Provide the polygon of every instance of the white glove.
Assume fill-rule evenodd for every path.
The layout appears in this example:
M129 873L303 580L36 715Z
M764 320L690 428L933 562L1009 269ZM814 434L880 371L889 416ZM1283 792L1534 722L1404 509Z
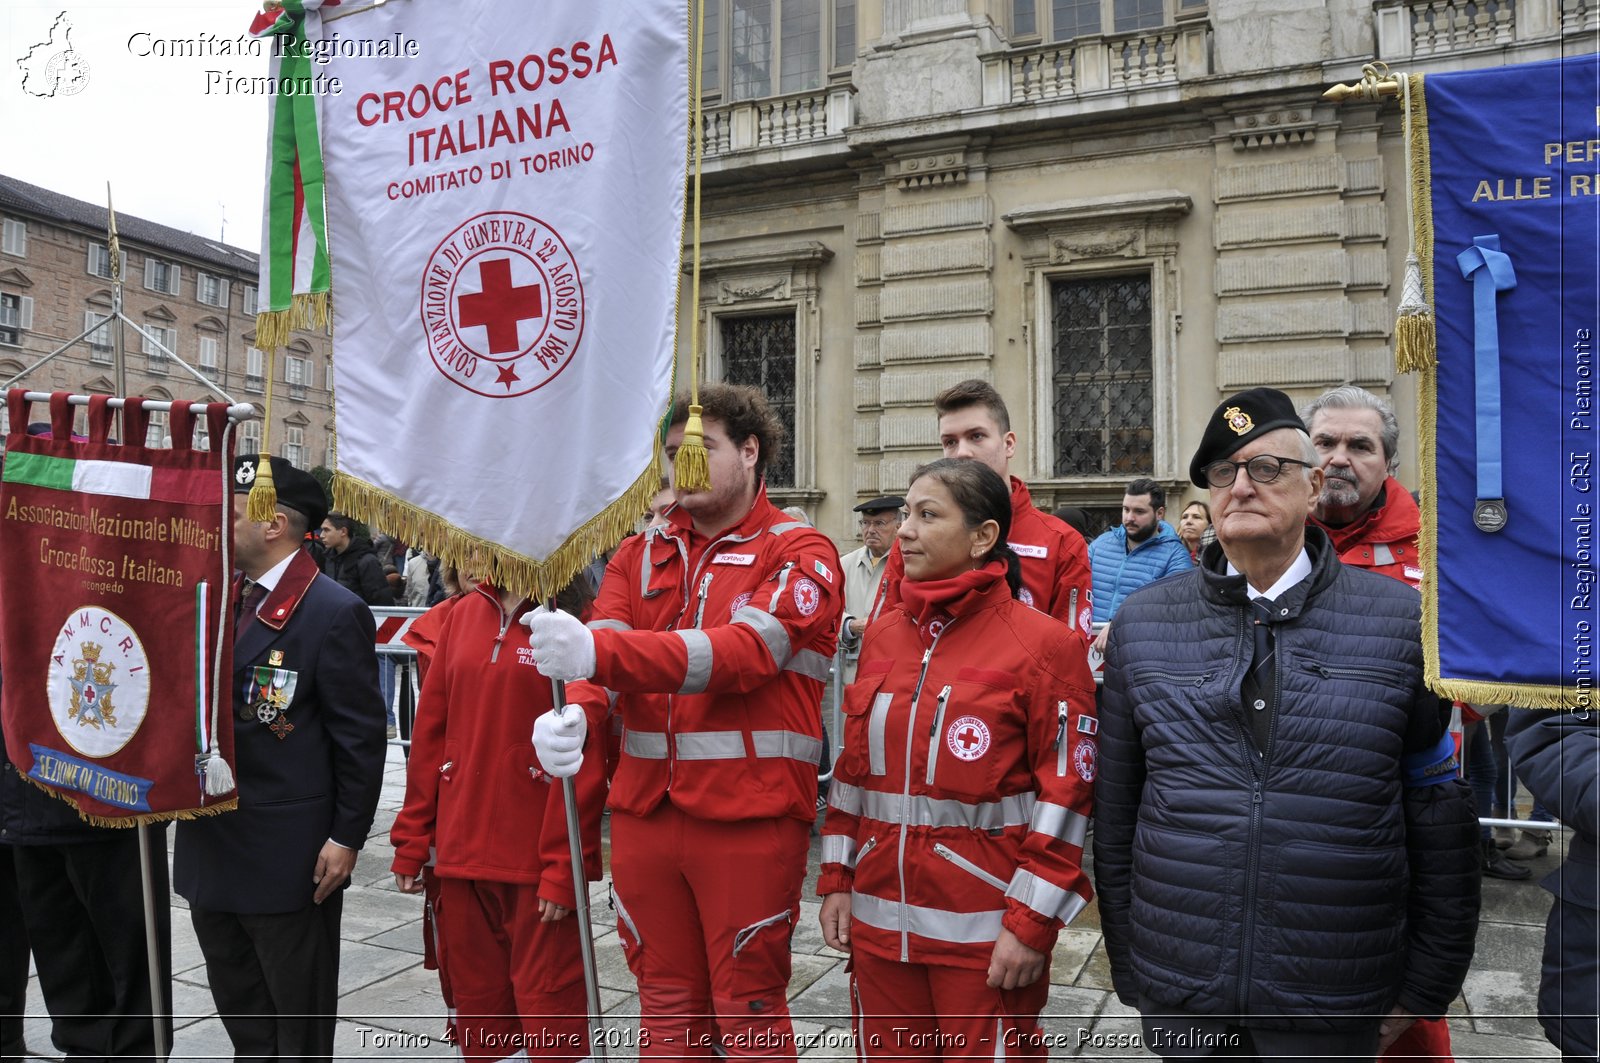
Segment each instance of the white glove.
M596 665L596 657L593 635L581 621L565 611L551 611L542 604L522 617L530 632L529 640L535 663L539 671L548 678L565 681L585 679L593 675Z
M583 763L583 748L587 732L587 717L581 706L569 704L559 709L540 715L535 722L532 739L539 762L543 770L552 777L564 779L577 774Z

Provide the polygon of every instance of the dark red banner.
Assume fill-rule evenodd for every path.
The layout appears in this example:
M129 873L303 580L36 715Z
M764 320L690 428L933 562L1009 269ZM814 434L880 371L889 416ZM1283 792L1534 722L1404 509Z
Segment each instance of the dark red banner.
M7 394L11 428L0 473L0 638L1 698L7 757L27 778L55 790L93 820L127 825L232 808L232 735L230 717L231 634L224 625L230 613L231 494L227 405L174 402L170 415L171 449L145 446L150 416L141 399L129 399L123 411L124 443L109 438L113 412L105 396L90 398L86 436L73 436L74 410L63 393L50 397L50 432L28 435L30 405L18 389ZM212 449L196 450L192 444L196 414L204 419Z

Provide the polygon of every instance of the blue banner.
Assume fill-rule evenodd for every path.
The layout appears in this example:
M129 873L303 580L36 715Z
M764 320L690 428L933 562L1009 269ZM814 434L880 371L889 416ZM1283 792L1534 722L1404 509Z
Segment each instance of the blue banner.
M1413 125L1426 140L1426 154L1412 159L1428 167L1429 197L1418 214L1420 238L1431 209L1431 257L1419 241L1430 275L1437 334L1436 392L1421 388L1423 422L1437 425L1431 448L1424 442L1425 538L1433 543L1426 574L1428 664L1442 692L1466 701L1588 706L1593 694L1599 621L1594 528L1600 515L1595 356L1600 327L1600 58L1592 56L1461 73L1427 75L1420 102L1413 93Z

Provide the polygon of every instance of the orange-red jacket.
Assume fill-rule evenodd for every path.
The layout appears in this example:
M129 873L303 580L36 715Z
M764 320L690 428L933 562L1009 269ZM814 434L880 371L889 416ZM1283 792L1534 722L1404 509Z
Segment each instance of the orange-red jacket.
M1388 477L1380 496L1381 501L1363 517L1346 526L1334 528L1312 518L1308 522L1324 529L1329 535L1342 563L1367 569L1402 581L1416 588L1423 577L1417 539L1420 527L1420 513L1416 502L1394 477Z
M526 627L519 622L529 603L507 616L493 587L485 583L454 601L433 636L432 660L420 692L408 766L405 802L391 829L395 873L415 876L434 853L435 872L442 877L537 885L540 896L570 909L575 902L562 783L541 772L531 740L534 719L552 706L551 683L534 666ZM604 756L598 753L606 730L604 700L591 698L585 705L589 718L588 754L576 780L587 879L600 879L600 815L605 801Z
M1080 640L1064 625L1011 599L1003 579L994 583L972 608L946 624L925 650L915 622L902 607L885 614L865 632L857 680L846 692L845 750L837 763L823 833L820 895L852 890L852 945L884 958L970 968L985 968L1002 926L1031 948L1048 954L1060 929L1093 897L1090 881L1081 868L1097 758L1093 684Z
M1007 543L1020 558L1023 585L1019 600L1065 623L1087 641L1092 638L1092 578L1087 546L1082 536L1065 522L1036 508L1025 482L1011 476L1012 521ZM904 562L897 539L890 551L873 615L878 616L900 604L899 583L904 577Z
M816 773L822 747L820 701L829 674L843 601L842 572L833 543L805 522L797 522L770 504L762 487L748 515L712 540L696 534L680 507L668 511L669 524L625 541L609 564L589 622L595 636L596 670L592 681L614 692L624 728L622 754L611 785L610 806L635 815L646 815L666 797L687 814L722 821L788 816L809 821L815 817Z

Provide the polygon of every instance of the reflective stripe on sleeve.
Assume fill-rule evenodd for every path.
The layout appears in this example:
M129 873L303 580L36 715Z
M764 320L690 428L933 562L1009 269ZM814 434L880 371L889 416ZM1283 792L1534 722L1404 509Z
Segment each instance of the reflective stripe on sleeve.
M663 760L667 758L667 735L662 732L645 732L628 729L624 731L623 749L628 755L644 759Z
M757 758L790 758L814 766L820 761L823 745L820 739L792 731L774 730L757 730L752 732L752 739Z
M1018 869L1014 874L1006 895L1047 918L1058 918L1069 924L1087 904L1080 895L1049 882L1026 870Z
M1087 835L1089 818L1061 805L1040 801L1034 808L1030 825L1032 831L1048 835L1070 844L1082 847Z
M802 649L796 652L784 670L795 672L820 682L827 683L831 677L831 659L815 651Z
M789 635L782 622L770 612L747 605L736 610L731 623L747 625L756 631L766 646L776 665L781 670L789 665L792 653Z
M780 535L793 531L805 528L812 527L808 522L800 521L793 521L770 526L768 530L771 534Z
M854 868L858 847L857 841L853 836L838 834L824 834L822 838L820 862L824 864L835 863Z
M828 799L829 807L849 815L860 816L862 809L862 791L859 787L843 782L836 777L829 786Z
M592 631L610 630L617 631L629 631L633 630L630 625L622 621L614 619L600 619L588 623L588 628Z
M1001 928L1003 910L969 913L953 912L885 900L868 894L852 892L851 916L874 928L898 933L903 929L923 937L955 943L982 943L995 941Z
M705 632L695 629L682 629L674 632L685 644L687 657L686 672L682 686L677 693L684 694L696 694L704 692L712 675L713 653L710 638Z

